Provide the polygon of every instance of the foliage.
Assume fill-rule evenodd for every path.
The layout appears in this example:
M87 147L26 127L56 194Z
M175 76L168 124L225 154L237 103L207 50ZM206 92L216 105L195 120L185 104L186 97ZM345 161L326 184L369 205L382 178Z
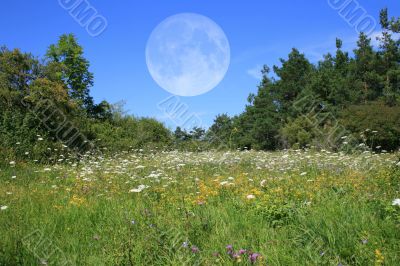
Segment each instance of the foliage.
M397 147L400 147L400 106L387 106L381 101L377 102L371 102L367 104L351 106L341 113L341 123L352 132L354 136L356 136L360 143L366 143L371 149L379 151L382 150L392 150Z
M342 49L342 40L336 39L336 54L327 53L317 64L313 64L297 49L293 48L286 59L280 59L280 65L272 67L273 73L267 65L261 70L263 77L256 93L249 95L247 105L242 113L232 117L226 114L218 115L209 129L199 128L188 129L176 128L175 132L171 132L160 123L150 118L139 118L125 114L122 105L111 104L106 101L95 104L89 90L94 85L94 76L90 69L90 63L84 56L84 51L73 34L63 34L57 43L49 46L44 61L28 53L22 53L19 49L9 50L3 46L0 50L0 144L5 158L26 160L27 153L37 160L47 161L48 150L68 146L64 153L74 152L81 155L89 150L108 151L126 150L130 148L149 149L175 149L192 151L238 149L274 150L291 147L298 148L314 147L335 150L343 150L343 144L364 143L373 149L396 150L400 147L398 126L400 90L400 63L399 18L389 18L387 9L382 9L380 16L382 35L377 39L378 46L374 47L370 38L362 32L352 55ZM380 132L375 136L364 136L367 129ZM342 141L348 135L354 136L351 141Z
M9 160L28 160L33 159L44 162L52 162L49 151L56 150L69 157L70 152L81 154L89 150L108 151L126 150L131 147L142 148L147 147L152 148L169 146L171 140L170 131L154 119L129 117L122 113L120 108L104 101L96 105L90 95L90 88L93 84L93 75L89 70L89 62L83 57L83 50L73 35L62 35L58 43L49 47L45 62L41 63L30 54L23 53L17 49L11 51L4 47L0 51L0 142L2 157Z
M328 141L325 141L333 131L356 135L370 127L385 124L385 130L380 130L380 145L388 150L396 150L400 146L398 140L400 136L396 126L388 126L390 122L397 123L399 108L387 109L399 105L400 93L400 63L399 18L389 18L387 9L382 9L381 14L382 35L378 39L379 45L373 48L371 39L361 32L352 58L348 52L342 50L342 43L341 39L336 40L336 51L334 55L328 53L315 65L311 64L297 49L293 49L286 59L281 59L281 66L273 66L274 78L270 77L269 69L266 65L262 70L263 78L256 94L250 94L249 103L242 114L232 118L228 117L223 117L225 121L234 121L230 127L235 128L234 141L234 148L250 148L268 150L273 150L285 147L322 147L337 150L341 148L338 142L339 135ZM210 128L210 132L216 132L225 143L229 143L227 136L228 132L220 133L217 129L221 127L221 116L217 116L214 123ZM355 121L366 120L366 106L382 109L371 111L370 117L376 114L371 123L359 123ZM340 119L342 113L351 113L352 121ZM309 101L308 106L298 105L308 98L314 101ZM358 108L365 110L360 112L351 112ZM385 105L376 105L375 102L383 102ZM390 114L391 118L385 117L384 113Z

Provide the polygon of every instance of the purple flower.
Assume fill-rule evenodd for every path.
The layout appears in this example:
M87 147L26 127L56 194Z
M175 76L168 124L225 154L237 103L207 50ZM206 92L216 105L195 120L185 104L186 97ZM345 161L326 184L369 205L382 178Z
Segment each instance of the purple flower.
M232 245L228 245L226 246L227 252L227 254L232 257L233 255L233 251L234 253L233 248L233 246Z
M253 253L249 256L249 261L250 259L251 263L255 263L259 257L261 255L257 253Z
M239 252L240 255L242 255L246 253L248 251L244 249L240 249Z

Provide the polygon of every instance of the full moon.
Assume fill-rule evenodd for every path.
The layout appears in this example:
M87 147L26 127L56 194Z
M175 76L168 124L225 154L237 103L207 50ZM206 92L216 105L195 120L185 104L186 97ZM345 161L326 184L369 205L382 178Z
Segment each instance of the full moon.
M155 82L162 88L171 93L180 96L195 96L203 94L213 89L222 81L226 74L230 63L230 48L228 40L222 29L212 20L202 15L187 13L171 16L158 25L151 34L146 47L146 62L150 73Z

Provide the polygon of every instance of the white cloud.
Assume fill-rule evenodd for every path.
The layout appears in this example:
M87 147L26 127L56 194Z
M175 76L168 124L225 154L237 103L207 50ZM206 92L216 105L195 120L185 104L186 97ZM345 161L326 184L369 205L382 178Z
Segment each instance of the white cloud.
M262 78L262 72L261 74L262 66L260 65L258 65L252 68L247 70L247 74L254 78L258 80L261 80Z
M381 38L382 36L382 31L376 31L369 35L369 38L371 38L371 43L375 48L379 48L379 43L380 45L378 38ZM392 38L395 39L395 40L400 38L400 34L398 33L394 33L393 35L392 33Z

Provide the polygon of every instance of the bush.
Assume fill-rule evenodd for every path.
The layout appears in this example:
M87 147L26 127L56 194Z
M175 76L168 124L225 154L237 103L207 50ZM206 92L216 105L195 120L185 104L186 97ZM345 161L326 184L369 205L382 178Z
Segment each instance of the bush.
M365 142L370 147L374 150L380 150L382 149L390 151L394 151L400 147L400 106L388 106L380 101L376 101L367 104L354 106L350 106L340 114L340 122L349 131L354 132L354 136L361 142Z

